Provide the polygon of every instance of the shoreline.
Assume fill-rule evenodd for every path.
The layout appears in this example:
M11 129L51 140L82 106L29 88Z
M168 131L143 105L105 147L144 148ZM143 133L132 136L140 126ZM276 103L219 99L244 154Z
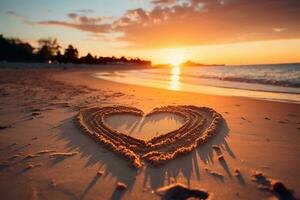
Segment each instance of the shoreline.
M160 74L159 79L150 77L157 75L150 68L150 74L147 73L147 69L142 70L144 73L135 75L135 69L129 69L127 70L116 70L115 73L108 74L107 72L101 72L101 71L91 74L91 76L101 79L125 84L138 85L148 87L152 87L162 89L173 90L181 92L188 92L221 96L229 96L244 97L249 98L283 102L300 103L300 95L299 88L293 87L286 87L282 86L265 84L241 82L223 80L215 79L204 78L196 79L189 77L182 76L182 78L180 74ZM141 77L137 76L141 75Z
M299 197L300 193L299 151L300 129L300 104L276 102L238 97L227 97L165 90L154 88L122 84L94 78L89 75L99 69L70 70L36 70L28 71L0 70L1 82L0 117L1 125L12 125L0 131L0 158L1 162L0 173L0 191L2 196L7 199L26 199L48 197L63 199L93 199L97 197L104 199L161 199L154 191L174 183L181 183L186 185L190 188L204 188L215 199L265 199L275 197L272 193L258 189L257 183L253 181L253 171L260 171L270 179L280 180ZM74 118L81 109L92 106L110 106L113 105L133 106L140 109L146 114L154 108L169 105L190 105L210 107L222 115L228 127L228 132L218 134L206 144L202 145L187 155L179 157L160 167L151 167L147 165L136 171L125 161L89 138L74 124ZM219 160L217 151L212 145L219 146L224 160ZM123 191L116 189L119 182L124 183L127 189ZM240 176L234 175L237 170ZM14 191L7 188L14 187Z
M172 90L165 88L152 87L150 86L134 84L127 83L114 81L107 79L98 78L94 76L98 72L104 71L105 72L123 71L127 71L127 69L118 68L114 69L116 68L106 69L82 69L76 70L78 69L71 70L69 71L73 74L70 76L75 76L84 81L86 81L86 86L88 86L94 88L100 88L98 87L97 86L97 80L99 80L99 83L103 82L109 84L109 83L115 85L113 86L120 85L126 85L126 87L124 88L130 87L143 88L147 88L155 91L155 90L159 91L162 90L167 92L171 94L178 93L188 95L188 94L193 95L197 95L206 97L211 98L227 98L237 100L244 100L269 102L278 103L294 104L298 105L300 102L279 100L266 99L262 99L254 97L235 96L219 95L202 93L196 92L177 90ZM63 73L63 71L59 71L59 73L53 76L55 80L57 80L62 79ZM68 76L64 77L64 81L76 85L76 84L69 76L71 75L66 75ZM131 69L136 71L136 68ZM92 81L95 84L91 84Z

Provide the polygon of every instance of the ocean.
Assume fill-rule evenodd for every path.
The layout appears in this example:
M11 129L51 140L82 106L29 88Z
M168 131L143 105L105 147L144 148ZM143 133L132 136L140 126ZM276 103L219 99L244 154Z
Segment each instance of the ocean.
M180 67L176 66L169 68L157 68L145 69L123 70L112 72L100 72L93 75L98 78L124 83L147 86L179 91L193 92L200 93L227 96L236 96L270 100L277 101L283 101L300 103L300 64L278 64L274 65L258 65L236 66L222 66L194 67Z

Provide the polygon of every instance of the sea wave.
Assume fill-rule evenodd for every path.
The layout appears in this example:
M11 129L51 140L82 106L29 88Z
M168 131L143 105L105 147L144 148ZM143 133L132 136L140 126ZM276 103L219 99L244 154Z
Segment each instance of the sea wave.
M295 87L300 88L300 82L296 80L291 80L287 81L283 80L262 79L247 78L241 77L236 77L228 76L224 77L210 76L197 76L195 77L201 78L214 79L226 81L230 81L247 83L262 84L279 86L288 87Z
M281 65L269 65L235 66L197 67L187 67L181 68L180 76L184 79L185 78L195 78L214 79L224 81L228 81L259 84L279 86L288 87L293 87L300 88L300 64L287 64ZM172 70L168 69L152 69L140 71L142 76L145 72L146 77L147 76L152 74L156 76L167 76L172 74Z
M202 67L185 67L163 68L136 70L122 70L114 73L100 72L95 74L95 77L99 78L123 83L161 88L165 89L192 92L209 94L227 96L234 96L247 97L279 101L283 101L300 103L300 65L267 65L263 66L236 66Z

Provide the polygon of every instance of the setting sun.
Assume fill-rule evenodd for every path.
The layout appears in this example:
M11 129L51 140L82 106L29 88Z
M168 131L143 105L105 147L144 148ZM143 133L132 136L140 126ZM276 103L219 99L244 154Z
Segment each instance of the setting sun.
M185 52L186 54L185 50L181 49L169 49L166 54L167 54L166 56L166 60L168 64L170 64L174 66L178 66L179 65L185 61Z

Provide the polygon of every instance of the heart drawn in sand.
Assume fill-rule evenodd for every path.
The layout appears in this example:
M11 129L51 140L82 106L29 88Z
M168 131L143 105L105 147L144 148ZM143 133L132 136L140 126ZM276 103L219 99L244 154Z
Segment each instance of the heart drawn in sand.
M101 107L92 107L80 111L76 118L76 121L83 130L96 141L112 151L116 152L127 160L131 162L134 167L139 168L143 165L143 160L153 165L157 165L162 164L176 157L190 152L200 145L207 141L219 131L220 131L224 120L221 115L214 110L206 107L188 106L182 105L184 106L168 106L156 108L144 116L150 116L161 113L169 113L181 116L184 121L182 126L177 129L155 137L149 140L144 140L132 137L113 129L104 121L110 116L118 114L129 114L141 117L145 115L142 110L132 107L121 106Z

